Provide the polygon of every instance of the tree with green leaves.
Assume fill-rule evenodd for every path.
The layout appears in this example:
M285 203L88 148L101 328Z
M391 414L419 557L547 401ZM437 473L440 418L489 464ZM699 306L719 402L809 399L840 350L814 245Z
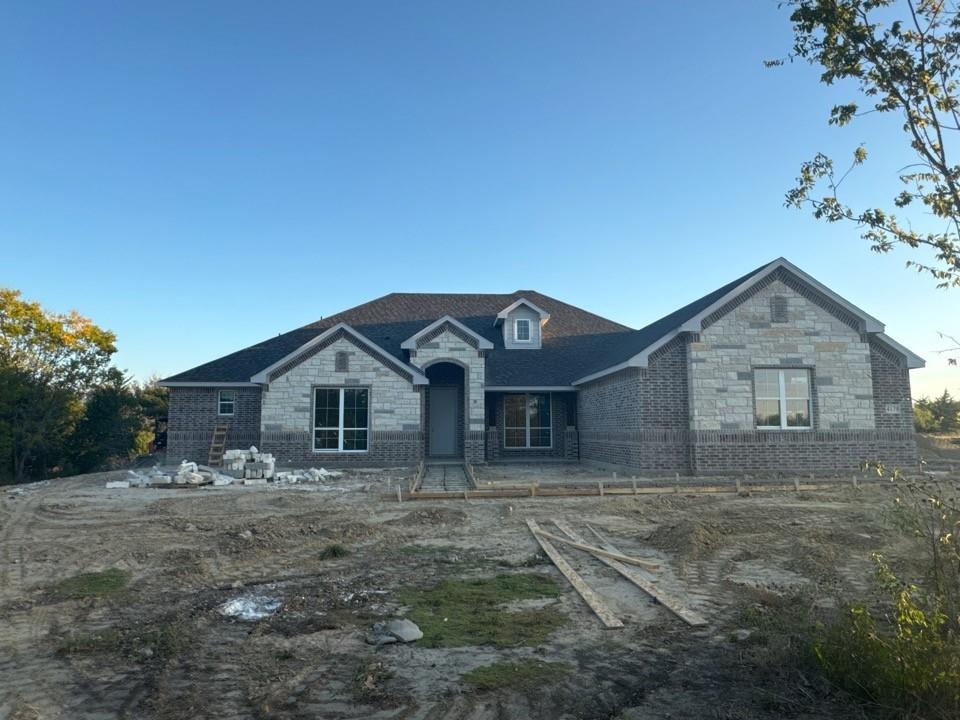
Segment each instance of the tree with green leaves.
M68 470L72 473L87 473L101 468L122 465L137 455L146 453L152 436L152 428L146 420L134 387L121 371L112 368L105 382L90 391L85 398L83 413L70 437L70 451L68 457Z
M19 291L0 288L0 451L4 452L0 474L10 476L19 483L31 475L40 475L63 461L66 442L83 413L83 399L90 390L108 380L111 376L110 359L115 351L115 336L76 312L60 314L45 310L39 303L23 300Z
M811 207L814 217L831 222L853 222L876 252L888 252L898 245L929 252L909 259L908 266L931 275L940 287L960 286L960 166L952 151L953 132L960 132L960 101L957 82L960 71L960 15L955 4L939 0L786 0L796 40L787 60L802 59L821 69L820 82L829 85L849 80L855 87L855 97L832 108L828 123L842 127L869 113L892 113L901 119L905 139L915 156L915 161L899 172L900 189L884 206L853 207L840 199L841 186L855 168L867 162L867 148L860 146L853 150L851 163L836 169L833 159L821 153L802 165L796 186L787 193L786 204L799 208ZM916 230L906 213L920 209L925 217ZM783 65L783 59L768 61L768 65Z
M951 432L960 428L960 400L954 399L948 391L944 390L943 395L932 399L924 397L915 402L915 418L917 429L923 432Z

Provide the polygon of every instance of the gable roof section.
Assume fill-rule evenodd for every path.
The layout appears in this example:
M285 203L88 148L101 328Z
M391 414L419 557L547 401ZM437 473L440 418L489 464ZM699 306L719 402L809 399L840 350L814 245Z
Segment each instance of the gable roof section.
M408 379L415 385L428 383L427 378L417 369L397 359L369 340L345 323L339 323L321 333L251 377L252 382L262 384L270 383L341 337L346 338L376 359Z
M649 325L627 338L590 372L572 381L574 386L583 384L629 367L646 367L650 356L676 336L685 332L698 333L741 301L744 294L783 273L785 278L792 275L814 294L820 304L828 306L836 314L856 325L861 332L883 335L884 325L878 320L840 296L781 256ZM924 361L902 346L896 345L896 350L905 354L909 362Z
M439 335L448 327L452 327L456 333L479 350L489 350L493 348L493 343L470 329L450 315L445 315L403 341L400 345L401 349L415 350L430 339L433 334Z

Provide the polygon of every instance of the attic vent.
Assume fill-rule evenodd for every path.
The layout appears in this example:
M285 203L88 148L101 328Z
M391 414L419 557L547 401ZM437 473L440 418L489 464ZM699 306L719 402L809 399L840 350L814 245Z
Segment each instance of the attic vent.
M777 295L770 298L770 306L771 322L778 323L784 323L788 322L788 305L786 297Z
M340 372L347 372L349 369L349 354L345 351L338 351L335 356L335 371Z

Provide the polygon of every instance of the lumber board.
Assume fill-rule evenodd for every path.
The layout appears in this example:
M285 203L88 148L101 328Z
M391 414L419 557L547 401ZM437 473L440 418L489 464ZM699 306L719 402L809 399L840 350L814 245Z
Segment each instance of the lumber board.
M649 570L655 570L659 568L659 564L619 553L610 552L601 548L582 542L568 539L540 529L535 532L549 540L559 542L595 555L639 566Z
M557 568L566 578L607 628L623 628L623 623L612 612L603 601L575 571L551 543L540 535L538 523L531 519L527 519L527 524L538 543Z
M702 626L709 623L698 613L692 610L680 601L667 594L646 579L616 561L608 561L607 564L618 572L682 620L692 626ZM605 548L612 552L619 552L617 548L613 545L594 528L588 524L587 526ZM554 520L555 524L563 531L575 539L576 533L571 534L569 527L562 521Z

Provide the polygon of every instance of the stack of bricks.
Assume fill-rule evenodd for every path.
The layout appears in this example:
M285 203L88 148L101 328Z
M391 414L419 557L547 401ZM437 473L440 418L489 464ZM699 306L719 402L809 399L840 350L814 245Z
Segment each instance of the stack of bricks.
M265 481L274 477L275 467L275 457L269 453L260 453L255 446L248 450L236 449L225 451L223 458L223 467L226 472L235 477L250 480L261 480Z

